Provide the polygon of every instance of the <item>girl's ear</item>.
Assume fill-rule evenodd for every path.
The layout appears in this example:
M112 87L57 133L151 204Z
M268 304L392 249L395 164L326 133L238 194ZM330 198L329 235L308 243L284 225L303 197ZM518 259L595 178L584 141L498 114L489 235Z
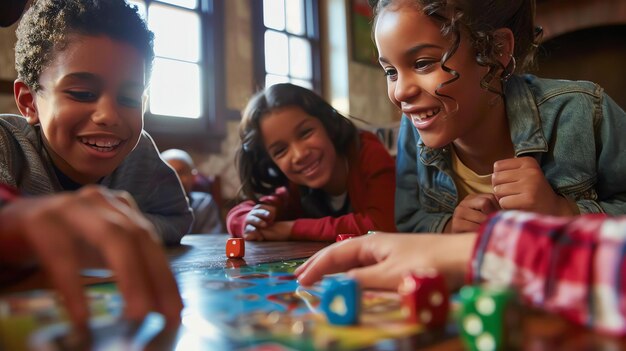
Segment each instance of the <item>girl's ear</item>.
M514 49L515 41L514 36L512 32L509 28L502 28L495 30L494 35L498 55L498 59L503 67L507 67L514 53Z
M22 81L18 79L14 81L14 97L18 108L20 112L27 120L30 125L34 125L39 123L38 112L36 107L35 96L35 92L27 85Z

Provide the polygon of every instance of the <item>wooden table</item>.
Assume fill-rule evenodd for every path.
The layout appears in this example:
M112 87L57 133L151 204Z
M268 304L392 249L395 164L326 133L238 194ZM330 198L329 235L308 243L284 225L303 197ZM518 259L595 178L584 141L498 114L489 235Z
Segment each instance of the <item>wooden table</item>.
M229 261L225 254L225 245L229 235L217 234L209 235L187 235L183 238L180 246L168 249L168 254L172 269L175 273L180 271L193 269L224 268ZM255 242L247 241L245 245L245 257L240 262L250 265L309 257L331 243L325 242L315 242L295 241L273 242L269 241Z
M602 335L572 324L557 316L535 311L527 310L521 326L523 333L523 345L521 350L538 351L607 351L626 350L626 340ZM180 247L168 250L172 268L174 273L200 269L225 267L229 261L225 255L225 245L228 235L187 235L183 240ZM330 243L289 241L291 242L246 242L245 263L249 265L309 257ZM454 338L426 349L432 351L463 351L464 347L460 339ZM391 349L407 350L422 349L423 337L417 336L398 343Z
M251 265L309 257L316 252L329 244L320 242L246 242L246 253L244 259L234 261L225 257L225 246L228 235L188 235L184 237L180 246L166 249L173 272L180 278L188 273L215 268L223 268L235 262L239 265ZM626 350L626 340L601 335L584 328L575 326L556 316L528 310L522 321L523 343L521 350L540 351L607 351ZM406 350L423 349L425 335L417 335L412 338L385 345L383 350ZM159 335L152 344L150 349L161 350L169 350L178 349L183 335ZM463 344L457 337L434 345L425 349L432 351L459 351L464 350ZM19 290L44 286L42 281L32 281L18 285L19 289L8 290ZM214 350L210 345L201 345L200 350ZM98 282L96 278L85 279L86 283Z

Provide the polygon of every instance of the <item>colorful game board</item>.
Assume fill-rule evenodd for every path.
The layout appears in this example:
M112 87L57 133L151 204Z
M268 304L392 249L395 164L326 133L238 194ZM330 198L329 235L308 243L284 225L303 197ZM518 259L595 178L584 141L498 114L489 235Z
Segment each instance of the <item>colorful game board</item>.
M123 303L114 285L106 284L90 286L88 292L94 317L92 324L94 334L92 350L142 349L152 344L160 345L159 349L169 349L163 345L171 345L171 349L187 350L364 350L412 349L441 341L456 334L452 322L446 330L425 332L418 327L404 322L398 297L395 293L364 291L360 321L357 326L341 327L327 324L324 316L318 309L320 293L318 286L308 289L299 286L291 272L303 261L288 261L251 266L241 265L242 260L229 260L227 268L205 269L179 269L175 272L185 305L181 328L174 334L162 332L163 320L158 314L150 315L142 324L136 325L120 320ZM53 294L46 291L34 291L7 296L0 296L0 350L62 350L70 343L63 313Z

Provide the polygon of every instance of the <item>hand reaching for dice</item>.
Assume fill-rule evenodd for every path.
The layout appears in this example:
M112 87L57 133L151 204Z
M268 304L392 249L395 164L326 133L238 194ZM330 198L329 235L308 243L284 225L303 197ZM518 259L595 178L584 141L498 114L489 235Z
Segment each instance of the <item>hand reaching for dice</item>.
M362 288L375 288L391 290L395 290L404 276L412 271L431 268L436 270L443 275L449 288L454 289L462 285L467 265L470 259L473 246L476 239L476 233L446 235L434 234L409 235L404 234L376 233L336 243L318 252L297 269L295 273L298 277L299 282L304 285L310 285L320 280L324 275L346 271L351 276L358 280Z

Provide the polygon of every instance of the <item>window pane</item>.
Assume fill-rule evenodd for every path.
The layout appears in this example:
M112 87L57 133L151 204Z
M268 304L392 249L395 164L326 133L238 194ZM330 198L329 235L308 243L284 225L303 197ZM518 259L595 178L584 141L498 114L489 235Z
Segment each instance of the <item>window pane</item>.
M200 22L198 14L192 11L183 10L164 5L154 4L149 6L149 27L155 34L155 41L154 46L156 55L159 56L193 62L199 62L200 30Z
M304 34L305 30L304 11L303 0L286 0L286 9L287 31L294 34L300 35Z
M302 80L296 79L292 79L291 82L292 83L306 88L310 90L313 90L313 86L311 81Z
M182 62L159 58L155 58L151 82L150 95L150 110L153 114L182 117L199 118L201 114L201 99L200 70L197 64Z
M311 47L309 41L296 37L289 37L289 53L290 71L290 75L297 78L312 79L311 58Z
M127 2L132 5L136 5L138 9L138 12L140 16L143 20L147 22L147 15L145 2L140 0L128 0Z
M191 9L195 9L197 6L197 0L158 0L162 2L180 6L185 7Z
M266 72L281 75L287 75L289 70L288 55L288 39L286 34L268 30L265 33L265 68Z
M263 10L264 24L266 27L278 30L285 30L285 18L284 0L263 0ZM293 0L286 0L291 1Z
M280 83L287 83L289 82L289 78L285 76L280 76L268 74L266 75L265 86L266 88L272 85Z

